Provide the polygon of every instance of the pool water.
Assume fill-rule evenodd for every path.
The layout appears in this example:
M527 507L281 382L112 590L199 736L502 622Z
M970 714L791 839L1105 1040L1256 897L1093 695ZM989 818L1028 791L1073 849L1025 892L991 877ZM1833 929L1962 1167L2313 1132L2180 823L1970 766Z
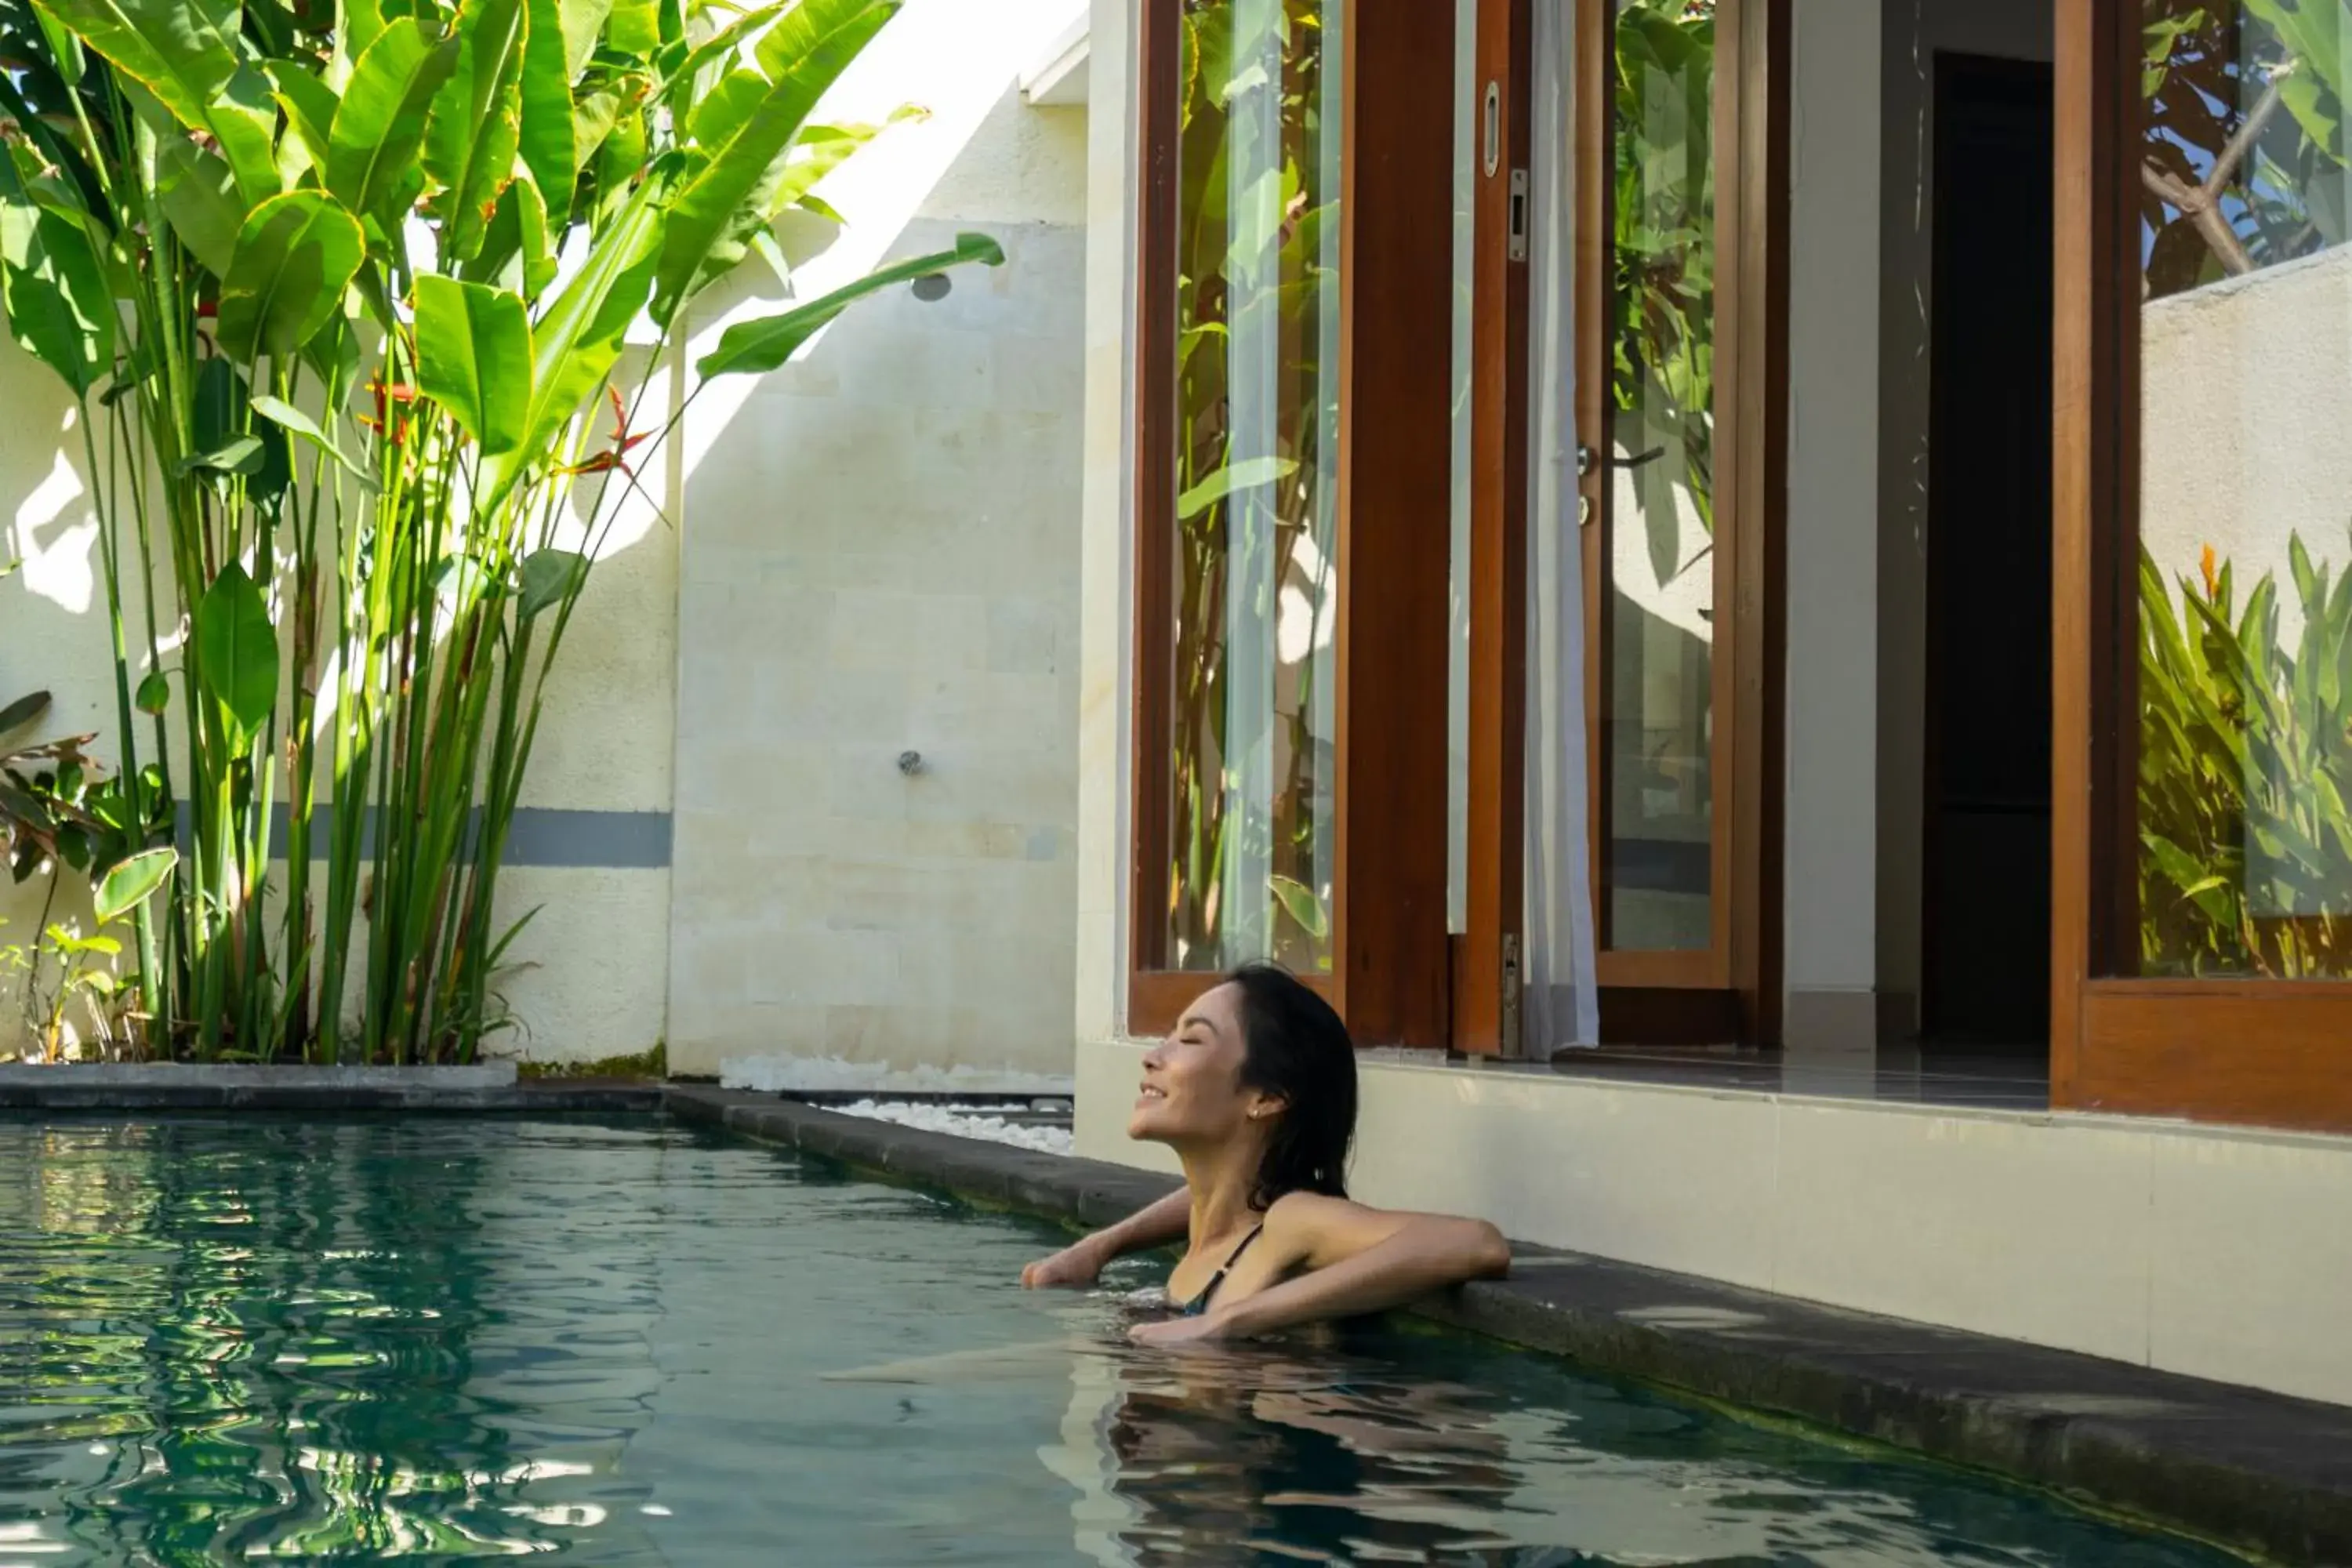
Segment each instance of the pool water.
M2230 1558L2122 1530L1992 1482L1779 1433L1498 1348L1417 1333L1172 1358L1129 1350L1119 1331L1160 1266L1130 1260L1099 1294L1024 1293L1018 1268L1057 1242L1050 1228L855 1178L775 1151L662 1121L235 1119L0 1121L0 1566L360 1558L421 1563L539 1552L596 1564L1450 1563L1503 1564L2053 1564L2180 1568Z

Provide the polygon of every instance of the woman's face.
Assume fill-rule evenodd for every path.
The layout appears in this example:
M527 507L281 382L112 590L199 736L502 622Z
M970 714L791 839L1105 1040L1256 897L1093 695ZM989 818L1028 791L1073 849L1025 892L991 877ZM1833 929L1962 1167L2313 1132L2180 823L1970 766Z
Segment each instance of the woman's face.
M1129 1138L1171 1144L1212 1145L1229 1140L1273 1114L1276 1102L1241 1083L1245 1053L1237 988L1228 983L1207 993L1187 1012L1169 1037L1145 1055L1143 1078L1129 1126Z

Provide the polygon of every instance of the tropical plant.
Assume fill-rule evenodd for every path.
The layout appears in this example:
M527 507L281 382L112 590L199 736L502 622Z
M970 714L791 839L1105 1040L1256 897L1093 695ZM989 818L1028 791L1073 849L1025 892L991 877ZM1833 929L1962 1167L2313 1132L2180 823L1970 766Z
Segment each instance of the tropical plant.
M754 254L788 274L770 227L787 210L826 214L814 184L876 131L813 121L818 100L897 12L899 0L409 0L282 5L277 0L0 0L0 113L9 116L0 172L0 281L12 333L72 391L98 510L127 796L121 816L150 847L185 812L191 856L170 874L158 912L134 916L142 1005L166 1048L205 1056L465 1059L497 1022L489 979L521 925L496 926L499 874L554 663L636 468L677 425L684 405L656 420L646 401L689 304ZM1001 262L993 242L974 237L729 330L696 366L699 379L772 369L858 298L962 261ZM273 820L284 802L284 871L273 881Z
M2166 296L2305 256L2352 238L2352 215L2347 211L2346 76L2352 26L2344 0L2144 0L2141 171L2145 268L2150 297Z
M1713 351L1716 236L1713 115L1715 6L1711 0L1621 0L1614 21L1612 397L1622 437L1639 446L1618 460L1637 470L1675 450L1682 458L1671 489L1687 497L1704 531L1713 536ZM1705 547L1685 558L1681 510L1671 493L1646 498L1641 510L1651 569L1661 586L1681 577L1707 554Z
M1192 0L1183 10L1180 147L1175 627L1169 931L1179 964L1212 967L1244 956L1275 956L1300 969L1328 967L1330 752L1316 721L1327 710L1328 643L1335 612L1337 210L1331 156L1339 129L1329 114L1325 0ZM1268 710L1235 732L1234 698L1251 691L1272 694Z
M45 690L26 694L0 710L0 841L4 841L13 879L20 883L57 858L74 842L73 831L79 825L70 809L61 809L56 787L60 778L75 788L90 765L81 748L93 737L80 736L13 743L8 740L25 731L50 707L50 694Z
M2291 647L2282 640L2283 609L2277 584L2266 574L2239 606L2231 567L2206 549L2198 577L2171 585L2145 550L2140 563L2139 938L2145 972L2154 974L2251 973L2281 978L2352 976L2352 573L2314 563L2300 537L2290 538L2293 606L2300 623Z
M21 973L26 1020L42 1059L54 1063L64 1054L67 1013L77 999L85 1003L97 1044L102 1050L116 1051L131 1037L129 992L115 968L122 946L109 931L152 898L176 862L176 851L163 847L109 868L92 885L94 929L85 935L75 920L51 920L63 869L51 861L40 923L42 932L30 952L18 943L0 948L0 965ZM45 979L45 963L55 963L55 981Z

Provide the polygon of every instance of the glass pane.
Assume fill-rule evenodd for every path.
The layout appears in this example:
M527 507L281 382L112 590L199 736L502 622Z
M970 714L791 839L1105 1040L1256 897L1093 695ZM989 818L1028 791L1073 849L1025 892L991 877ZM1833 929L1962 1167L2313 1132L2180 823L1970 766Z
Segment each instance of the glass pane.
M1715 6L1710 0L1616 0L1612 378L1612 407L1606 714L1607 844L1604 945L1620 950L1705 949L1711 940L1713 536L1713 359L1715 184L1711 142Z
M1336 510L1340 7L1337 0L1186 0L1182 27L1183 108L1179 153L1178 465L1173 579L1175 622L1169 962L1197 971L1268 956L1303 972L1330 968Z
M2126 153L2142 190L2138 938L2144 973L2337 979L2352 973L2352 247L2347 247L2347 79L2352 72L2352 12L2342 0L2151 1L2145 9L2142 133Z
M1475 56L1479 0L1455 0L1455 28L1453 223L1454 283L1452 352L1452 451L1449 691L1448 931L1458 935L1466 930L1471 531L1473 410L1472 398L1475 205L1484 144L1484 122Z

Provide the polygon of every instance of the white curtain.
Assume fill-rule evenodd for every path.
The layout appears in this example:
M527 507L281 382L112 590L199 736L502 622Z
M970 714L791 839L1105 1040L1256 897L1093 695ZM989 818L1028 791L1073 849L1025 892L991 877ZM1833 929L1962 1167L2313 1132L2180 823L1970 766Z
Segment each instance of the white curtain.
M1530 395L1530 492L1528 560L1526 892L1521 1035L1522 1054L1541 1061L1560 1049L1598 1043L1584 693L1584 619L1576 469L1574 314L1573 6L1549 3L1536 7L1536 98L1533 113Z

